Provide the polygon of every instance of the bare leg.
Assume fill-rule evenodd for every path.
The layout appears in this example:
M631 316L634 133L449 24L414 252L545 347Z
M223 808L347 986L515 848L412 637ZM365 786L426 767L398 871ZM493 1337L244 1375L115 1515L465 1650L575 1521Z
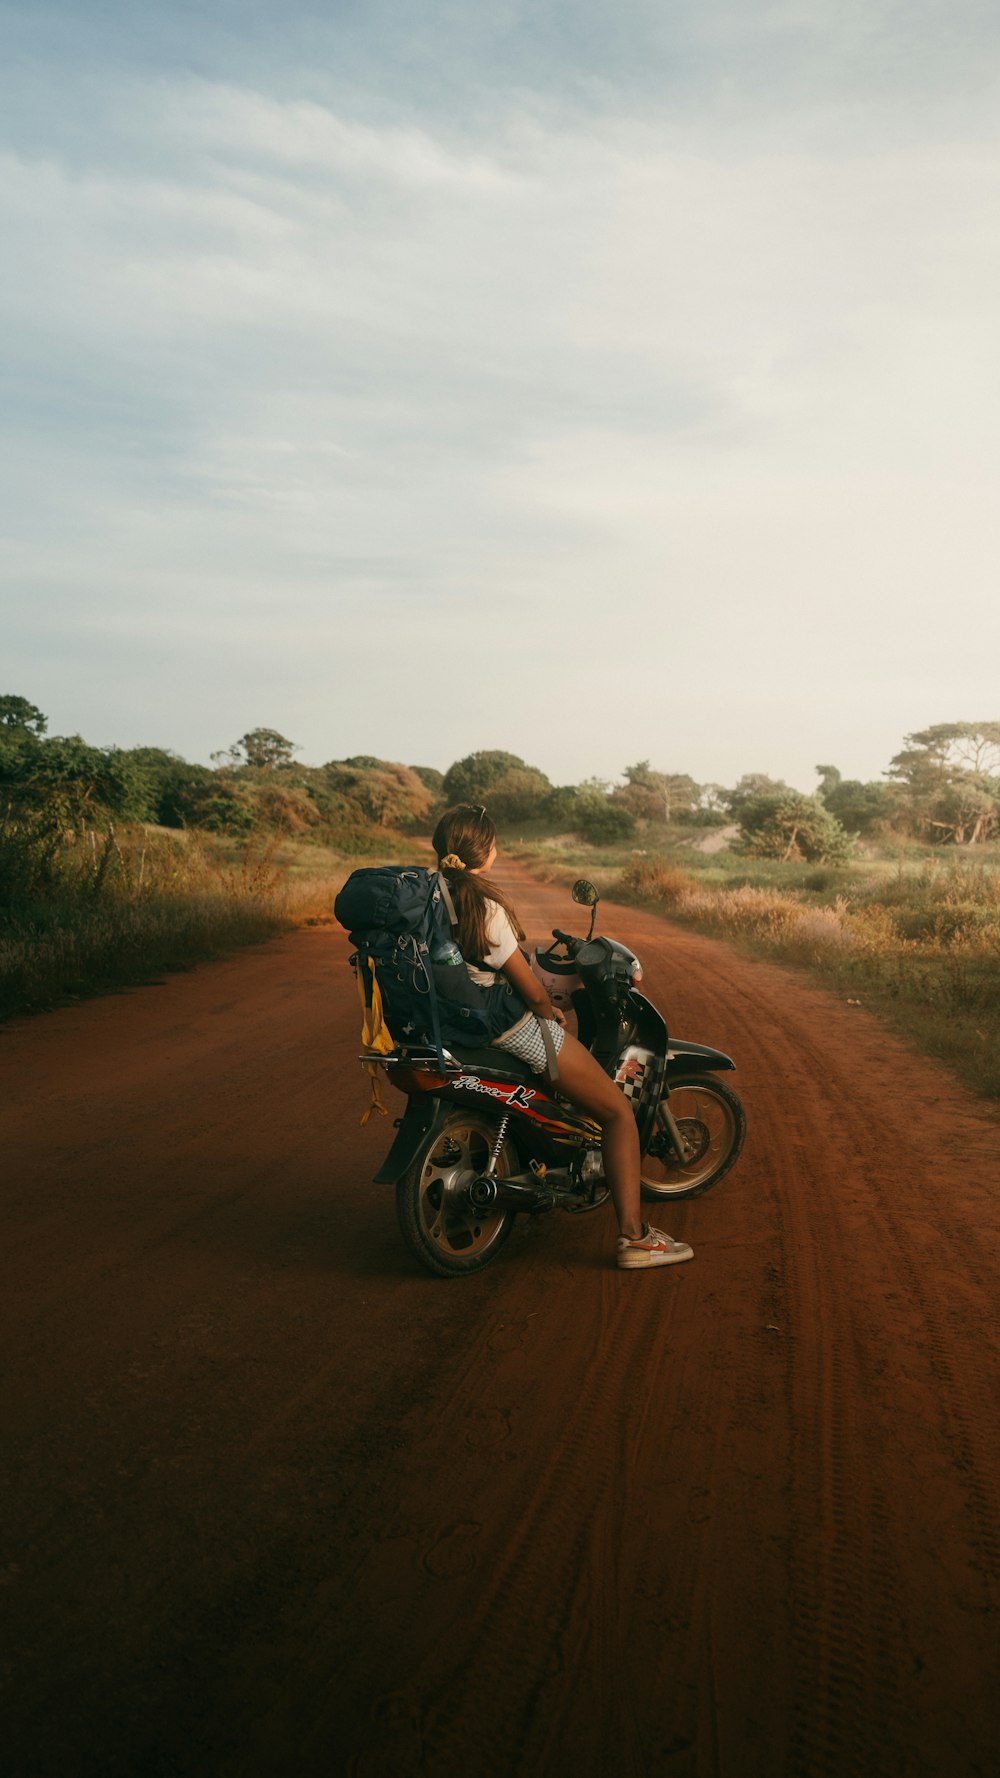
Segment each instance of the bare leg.
M601 1124L605 1177L612 1196L621 1234L635 1239L643 1233L640 1190L640 1152L637 1126L630 1104L593 1056L567 1032L558 1058L559 1074L558 1090Z

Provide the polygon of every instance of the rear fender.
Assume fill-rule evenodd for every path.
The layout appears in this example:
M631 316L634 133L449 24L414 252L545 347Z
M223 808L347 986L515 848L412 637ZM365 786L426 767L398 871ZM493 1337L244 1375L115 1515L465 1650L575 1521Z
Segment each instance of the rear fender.
M736 1065L727 1055L714 1049L694 1043L670 1038L666 1059L666 1079L669 1087L671 1079L689 1075L693 1073L734 1070Z
M437 1096L425 1094L409 1098L403 1117L399 1120L394 1140L381 1166L375 1175L373 1183L381 1185L395 1185L415 1159L420 1147L444 1116L446 1106Z

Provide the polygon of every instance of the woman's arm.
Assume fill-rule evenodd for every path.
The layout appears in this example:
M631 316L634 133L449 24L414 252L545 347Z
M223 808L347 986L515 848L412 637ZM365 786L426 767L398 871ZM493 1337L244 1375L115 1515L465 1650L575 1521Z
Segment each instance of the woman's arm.
M566 1024L565 1016L553 1004L545 988L532 971L520 950L515 950L502 967L502 972L516 990L531 1011L541 1017L554 1020L562 1026Z

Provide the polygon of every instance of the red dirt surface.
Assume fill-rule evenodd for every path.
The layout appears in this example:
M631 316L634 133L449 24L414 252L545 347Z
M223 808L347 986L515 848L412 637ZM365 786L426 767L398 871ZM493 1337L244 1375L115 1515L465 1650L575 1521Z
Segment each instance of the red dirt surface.
M493 1267L475 1278L440 1282L421 1272L400 1240L391 1191L369 1183L390 1139L387 1122L358 1129L366 1092L356 1060L358 1016L342 933L314 928L168 982L10 1026L0 1036L4 1176L2 1445L3 1768L10 1778L172 1778L344 1773L356 1778L605 1778L993 1777L999 1768L997 1315L1000 1119L872 1019L796 978L641 912L604 903L599 926L637 947L673 1031L731 1052L750 1125L744 1158L715 1191L662 1219L695 1247L694 1263L649 1274L615 1272L612 1213L524 1222ZM568 895L507 871L532 938L571 921Z

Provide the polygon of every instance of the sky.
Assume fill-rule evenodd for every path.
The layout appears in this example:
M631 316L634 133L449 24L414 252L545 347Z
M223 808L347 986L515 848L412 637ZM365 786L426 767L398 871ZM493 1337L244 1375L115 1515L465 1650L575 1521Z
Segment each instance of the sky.
M0 224L5 245L0 301L0 687L42 707L51 729L104 745L159 745L204 761L256 725L279 729L312 765L362 752L440 768L481 747L516 752L560 783L615 777L637 760L722 785L759 770L811 791L819 762L877 779L909 733L939 721L1000 719L1000 443L1000 12L987 0L521 0L366 0L304 5L295 0L33 0L0 6Z

